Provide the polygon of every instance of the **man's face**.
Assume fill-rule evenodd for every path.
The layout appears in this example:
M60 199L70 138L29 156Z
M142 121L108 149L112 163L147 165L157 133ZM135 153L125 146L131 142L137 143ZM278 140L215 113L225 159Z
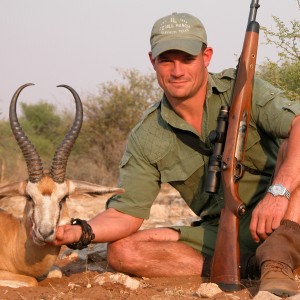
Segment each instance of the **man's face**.
M157 75L157 78L160 86L161 86L169 100L183 101L196 95L202 86L206 85L208 73L206 68L209 64L212 53L211 48L207 48L204 52L196 56L191 55L185 52L176 50L172 50L162 53L156 59L151 59L151 53L150 58Z

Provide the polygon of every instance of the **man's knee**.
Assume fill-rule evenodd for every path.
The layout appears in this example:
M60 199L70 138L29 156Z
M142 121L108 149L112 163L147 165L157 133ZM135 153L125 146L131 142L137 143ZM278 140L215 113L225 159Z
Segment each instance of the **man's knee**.
M129 264L132 264L132 261L133 253L135 253L135 245L131 241L129 238L125 238L108 244L107 253L107 260L109 265L114 269L118 271L125 271L125 270Z
M124 244L122 240L119 240L108 244L107 251L107 260L110 266L114 267L115 263L121 260L123 261L124 259ZM122 250L123 248L123 252Z

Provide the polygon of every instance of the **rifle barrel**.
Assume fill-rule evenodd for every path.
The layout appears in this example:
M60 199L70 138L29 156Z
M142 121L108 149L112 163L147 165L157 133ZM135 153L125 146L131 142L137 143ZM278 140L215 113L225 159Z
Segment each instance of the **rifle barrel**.
M252 0L248 23L244 41L242 53L239 61L229 114L224 150L222 155L221 176L224 193L224 207L222 208L215 248L212 263L210 280L219 285L222 290L229 291L238 290L242 288L240 281L240 257L239 234L239 220L245 210L245 205L240 197L238 189L239 180L242 177L239 166L243 163L246 147L247 135L250 119L252 95L258 43L259 25L255 20L257 8L259 7L258 0Z
M256 16L258 8L260 7L259 2L259 0L252 0L251 4L250 5L250 11L248 19L248 23L252 22L250 21L254 21L256 20Z

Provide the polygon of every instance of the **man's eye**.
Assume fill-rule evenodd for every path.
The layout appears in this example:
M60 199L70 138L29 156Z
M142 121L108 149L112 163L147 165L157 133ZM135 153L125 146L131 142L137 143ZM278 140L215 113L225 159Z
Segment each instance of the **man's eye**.
M194 57L186 57L185 60L186 63L193 62L197 59Z
M172 61L169 59L160 59L159 62L162 63L167 63Z

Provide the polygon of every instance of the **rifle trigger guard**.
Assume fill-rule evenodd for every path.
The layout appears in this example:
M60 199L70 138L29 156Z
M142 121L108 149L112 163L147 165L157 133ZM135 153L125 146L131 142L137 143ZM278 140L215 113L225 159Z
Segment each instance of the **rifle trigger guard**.
M239 180L243 177L245 170L244 165L242 163L238 162L237 162L235 170L234 181L235 182Z

